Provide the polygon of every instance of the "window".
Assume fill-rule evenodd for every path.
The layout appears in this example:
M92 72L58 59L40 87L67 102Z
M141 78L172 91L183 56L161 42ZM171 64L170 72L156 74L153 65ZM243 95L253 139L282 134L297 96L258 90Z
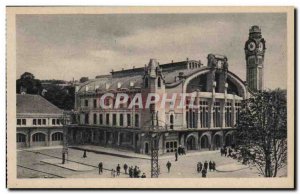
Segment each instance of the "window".
M25 142L26 140L26 136L24 134L18 133L17 134L17 143Z
M221 127L221 113L220 106L220 102L216 102L214 103L213 112L213 121L214 127Z
M128 96L127 106L128 108L131 102L131 98L129 97Z
M119 125L122 126L123 126L123 114L120 114L120 120Z
M37 123L36 119L33 119L33 125L37 125Z
M35 133L32 137L33 142L40 142L45 141L45 139L46 135L42 133Z
M26 119L22 119L22 125L26 125Z
M160 89L161 85L161 78L159 76L157 82L158 82L157 85Z
M93 122L95 126L97 123L97 114L95 112L93 115Z
M174 129L174 115L172 115L174 114L170 115L170 129Z
M135 114L135 127L139 127L139 115L137 114Z
M131 126L131 114L127 114L127 126Z
M227 102L225 105L225 126L227 127L231 127L232 125L232 115L231 117L232 111L231 112L232 108L231 110L232 103L231 102Z
M99 114L99 124L102 125L103 125L103 115L101 114Z
M56 120L57 125L60 125L60 121L61 120L57 119Z
M93 107L96 108L97 108L97 99L94 99L93 102Z
M235 111L236 116L235 114L236 118L236 123L238 123L239 119L240 112L241 108L241 104L242 103L238 102L236 104L235 102L235 107L236 113Z
M87 112L85 115L85 124L89 124L89 114Z
M148 78L146 77L144 81L144 87L147 88L148 88Z
M200 128L207 128L209 123L209 114L208 101L200 101Z
M55 132L57 133L53 133L51 137L52 141L63 141L63 133L59 132Z
M88 107L88 100L86 98L85 102L85 106Z
M17 125L21 125L21 119L17 119Z
M110 118L109 114L106 114L106 125L109 125L110 120L109 116Z
M46 119L42 119L42 124L45 125L46 125Z
M41 125L42 124L42 120L40 119L38 119L38 125Z
M177 151L177 147L178 147L177 141L167 141L165 145L166 151L167 152L176 152Z
M113 125L115 126L117 123L116 114L113 114Z
M52 119L52 125L56 125L56 119Z

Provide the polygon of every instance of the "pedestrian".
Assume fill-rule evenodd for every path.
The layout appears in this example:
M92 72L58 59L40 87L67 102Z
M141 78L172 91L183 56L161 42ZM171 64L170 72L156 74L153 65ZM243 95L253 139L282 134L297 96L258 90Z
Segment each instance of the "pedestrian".
M138 174L137 176L138 172L137 173L138 170L136 165L133 171L133 177L136 178L137 178Z
M119 164L118 164L116 168L117 176L121 175L120 174L120 170L121 168Z
M131 167L133 166L129 167L129 177L132 178L133 178L133 167Z
M213 171L217 170L216 169L216 165L214 161L213 160L212 167L213 167Z
M65 152L63 152L62 155L62 164L65 164Z
M140 176L141 171L140 170L138 166L137 171L137 176L135 177L139 178Z
M182 151L182 155L186 155L185 148L183 146Z
M206 160L204 164L204 168L207 172L208 166L208 162Z
M123 167L125 172L126 175L127 173L128 165L125 163Z
M115 175L115 170L113 169L111 169L111 175L114 179Z
M232 155L232 150L233 149L229 148L228 153L228 157L231 157Z
M178 159L178 154L176 150L175 155L175 161L179 160Z
M166 166L168 170L168 174L170 171L171 165L172 165L170 161L168 161L166 165Z
M198 162L197 165L197 171L199 174L201 170L200 169L200 162Z
M224 151L225 158L227 155L227 148L225 146Z
M200 173L202 170L203 165L200 161L200 168L199 166L200 169Z
M204 169L202 171L202 177L205 178L206 178L207 171Z
M84 150L83 157L84 158L88 157L87 156L86 150Z
M144 172L141 177L142 178L146 178L146 174Z
M209 170L210 172L213 168L212 163L213 162L209 161Z
M179 145L178 152L179 155L183 154L182 153L182 147L183 146Z
M221 148L220 151L221 156L223 156L224 150L225 149Z
M99 174L102 174L103 172L103 163L101 162L98 164Z

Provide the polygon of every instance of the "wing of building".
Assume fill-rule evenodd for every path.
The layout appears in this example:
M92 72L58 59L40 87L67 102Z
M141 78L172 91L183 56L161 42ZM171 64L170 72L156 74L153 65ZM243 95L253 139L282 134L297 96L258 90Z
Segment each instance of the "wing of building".
M40 95L22 94L17 94L17 129L17 134L16 139L18 148L32 147L41 146L48 146L61 145L63 142L63 127L61 121L63 115L63 111L48 101Z
M70 144L92 144L123 148L146 154L150 153L150 143L151 139L148 132L155 129L162 133L159 142L160 153L174 152L180 145L188 150L201 150L216 149L224 145L234 145L234 127L239 115L241 101L248 97L248 91L243 81L228 69L227 57L223 56L210 54L208 58L208 63L205 67L200 61L189 60L160 65L155 59L151 59L146 67L111 72L110 76L103 76L80 85L76 90L76 104L75 108L79 114L79 125L69 130ZM130 104L137 94L141 95L142 99L146 100L149 95L155 93L161 97L165 95L167 100L162 107L160 101L148 107L141 108L134 106L130 107ZM130 100L115 109L116 97L118 93L126 93ZM100 101L102 96L108 93L112 94L105 102L111 108L102 108ZM183 99L183 93L189 95L184 99L186 104L180 108L179 104ZM195 106L191 108L188 104L192 101ZM172 101L172 95L176 95L176 100Z

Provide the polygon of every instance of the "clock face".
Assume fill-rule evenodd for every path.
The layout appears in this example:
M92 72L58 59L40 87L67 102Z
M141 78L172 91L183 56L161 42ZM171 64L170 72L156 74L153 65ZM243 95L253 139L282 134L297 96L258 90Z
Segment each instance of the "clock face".
M254 51L256 47L256 46L255 42L251 42L248 44L248 48L250 51Z
M262 42L259 43L259 49L258 47L259 51L263 51L263 49L264 47Z

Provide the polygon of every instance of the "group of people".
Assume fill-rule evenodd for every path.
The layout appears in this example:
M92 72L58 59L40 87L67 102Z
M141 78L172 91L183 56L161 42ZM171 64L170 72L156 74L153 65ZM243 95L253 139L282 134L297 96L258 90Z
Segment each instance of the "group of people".
M220 150L221 156L225 155L223 156L227 157L231 157L232 155L233 149L229 147L228 149L226 146L222 147Z
M140 167L135 166L133 169L133 166L129 167L126 163L123 165L124 173L127 174L128 174L130 178L146 178L146 174L144 173L143 172L141 176L141 172L139 168ZM120 176L121 171L121 167L119 163L116 167L116 169L111 169L111 177L115 177ZM102 174L103 172L103 164L101 161L98 165L99 174Z
M202 177L204 177L205 178L207 174L208 170L211 171L215 171L216 169L216 165L214 161L209 161L209 164L206 160L203 165L202 162L198 162L197 165L197 171L198 173L202 173Z

